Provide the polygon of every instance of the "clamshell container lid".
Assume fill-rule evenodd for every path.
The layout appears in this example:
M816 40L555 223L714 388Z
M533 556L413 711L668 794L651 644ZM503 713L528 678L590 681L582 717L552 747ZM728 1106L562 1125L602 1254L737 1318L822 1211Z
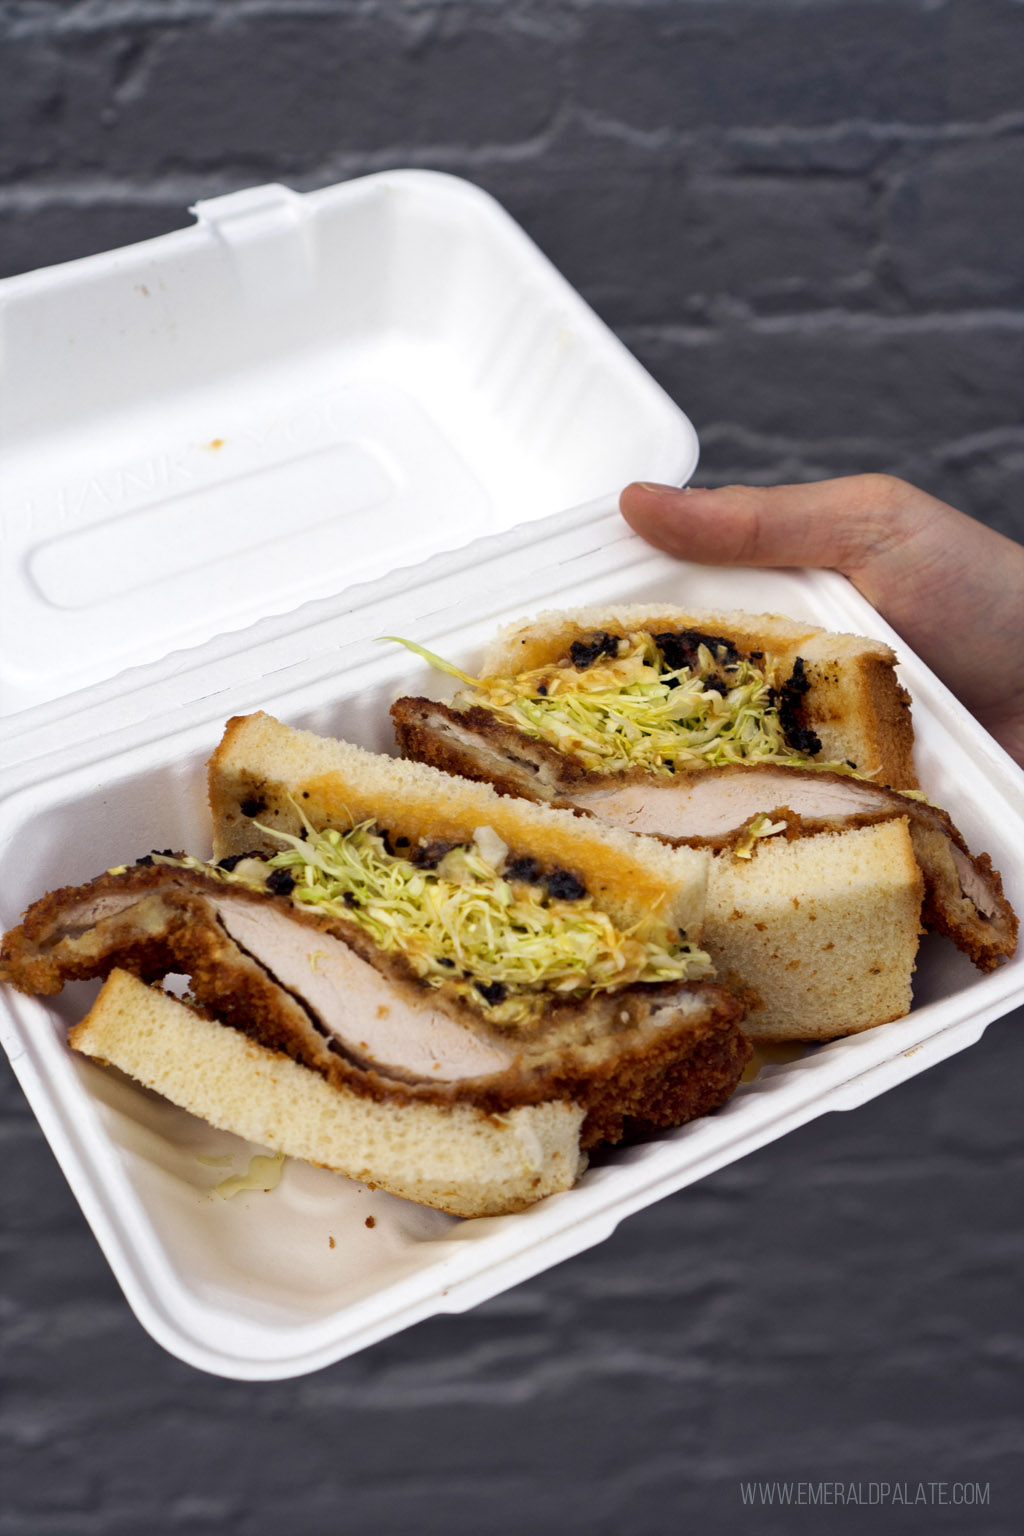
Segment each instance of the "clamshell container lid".
M991 851L1017 910L1024 904L1024 775L845 580L830 573L703 569L670 559L633 536L615 512L615 491L633 476L683 481L697 452L689 423L487 197L450 179L404 172L297 199L277 188L222 201L193 231L11 283L7 356L32 376L5 384L22 517L8 517L22 553L3 570L33 641L5 659L5 762L0 774L0 922L6 928L43 890L85 880L154 846L209 852L204 766L229 716L263 708L290 723L389 751L388 707L398 693L443 693L445 680L380 635L402 633L472 671L498 625L540 609L619 601L782 612L893 644L915 704L919 775L926 792L949 809L973 849ZM320 1368L434 1313L462 1310L607 1237L624 1217L829 1110L850 1109L976 1040L988 1022L1024 1001L1024 954L984 977L947 943L924 941L908 1017L765 1068L716 1114L595 1160L577 1186L516 1216L463 1222L293 1161L276 1187L221 1200L215 1187L259 1152L67 1050L66 1027L84 1014L97 987L76 983L54 1000L0 995L0 1034L28 1098L138 1318L162 1346L201 1369L244 1380L289 1377ZM57 370L50 413L29 353L35 335L42 367L57 363L70 336L92 358ZM97 578L103 598L75 599L75 570L89 580L126 529L124 560ZM290 541L283 523L306 489L318 509ZM157 483L172 451L186 455L174 495ZM314 550L300 577L284 569L295 545ZM240 570L252 576L252 592L221 600ZM184 529L208 536L206 561L192 554ZM242 536L253 505L260 535ZM122 315L131 344L113 342ZM120 631L138 620L134 650Z
M198 203L192 229L0 283L2 486L0 714L11 714L149 661L505 528L611 493L640 472L683 483L697 462L697 438L688 420L493 199L469 183L430 171L384 173L304 195L273 184Z

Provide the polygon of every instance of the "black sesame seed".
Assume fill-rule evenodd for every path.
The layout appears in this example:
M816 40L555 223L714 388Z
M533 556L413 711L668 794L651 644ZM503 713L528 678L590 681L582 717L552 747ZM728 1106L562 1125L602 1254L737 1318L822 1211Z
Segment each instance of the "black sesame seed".
M438 964L446 968L454 968L455 962L448 957L440 956L437 960Z
M267 878L265 883L267 888L275 894L282 895L289 895L295 887L296 881L290 870L283 868L273 870Z

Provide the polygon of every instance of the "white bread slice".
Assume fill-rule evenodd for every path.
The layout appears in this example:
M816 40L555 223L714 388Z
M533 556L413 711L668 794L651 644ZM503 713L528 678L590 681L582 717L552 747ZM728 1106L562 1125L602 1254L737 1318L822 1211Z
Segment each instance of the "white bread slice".
M601 631L620 636L642 629L653 633L691 629L730 640L741 652L762 651L787 664L802 658L809 688L803 699L802 716L822 740L821 761L853 761L864 775L897 789L917 788L913 759L913 732L909 697L896 679L894 652L882 642L847 634L830 632L818 626L772 614L689 610L665 604L594 606L568 611L548 611L503 627L484 654L482 674L503 677L545 666L567 655L573 641Z
M69 1034L70 1044L79 1052L116 1068L212 1125L279 1152L311 1162L457 1216L474 1217L518 1212L550 1193L570 1188L586 1164L578 1143L585 1111L569 1101L552 1101L491 1116L465 1103L447 1107L424 1103L380 1102L330 1085L323 1077L285 1056L266 1049L230 1027L204 1017L166 993L121 970L112 971L88 1015Z
M861 828L785 840L780 835L759 840L749 861L725 852L713 859L703 942L723 982L745 986L751 1005L741 1027L754 1042L792 1040L825 1041L904 1016L911 1007L911 983L918 943L923 886L906 818Z
M652 916L677 927L696 943L700 935L710 856L703 850L672 848L572 813L497 794L489 785L458 778L422 764L371 753L349 743L286 726L263 712L230 720L209 765L209 796L214 825L214 858L252 851L278 851L281 843L259 831L256 822L297 836L302 826L299 808L315 829L339 828L371 817L391 833L455 842L469 841L477 827L490 826L515 853L529 854L577 873L596 902L623 929L648 923Z

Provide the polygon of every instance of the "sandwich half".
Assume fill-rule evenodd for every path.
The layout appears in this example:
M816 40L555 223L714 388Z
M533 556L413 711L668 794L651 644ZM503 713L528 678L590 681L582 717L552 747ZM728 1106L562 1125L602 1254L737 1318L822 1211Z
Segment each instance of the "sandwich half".
M423 698L400 698L392 709L399 746L412 758L675 844L712 851L705 943L723 978L743 980L750 1004L744 1027L754 1037L828 1039L898 1017L909 1009L920 923L946 934L984 970L1015 951L1017 923L988 855L974 857L949 817L916 790L909 698L896 680L894 655L885 645L767 615L701 614L661 606L580 610L521 622L501 632L476 679L441 663L466 684L450 705ZM870 965L866 949L885 941ZM807 924L790 921L802 904Z
M42 898L2 942L0 977L27 992L54 993L69 979L125 973L110 982L74 1042L225 1128L462 1216L512 1211L574 1181L587 1149L648 1128L674 1126L719 1106L734 1089L749 1055L738 1000L716 982L699 941L709 858L702 850L668 848L572 814L500 796L490 788L299 731L261 714L232 721L208 768L215 855L210 862L166 850ZM185 1003L157 989L169 974L189 977ZM260 1109L255 1122L239 1113L243 1102ZM133 1012L146 1019L145 1031L127 1027Z
M447 669L471 686L459 700L459 724L470 732L477 750L486 742L497 750L532 743L522 764L536 781L538 798L550 797L551 779L644 770L680 777L692 771L738 763L838 769L899 788L916 788L910 699L896 678L894 653L883 643L768 614L696 612L666 605L630 605L545 613L504 627L485 653L479 679ZM415 728L401 711L395 715L401 731Z

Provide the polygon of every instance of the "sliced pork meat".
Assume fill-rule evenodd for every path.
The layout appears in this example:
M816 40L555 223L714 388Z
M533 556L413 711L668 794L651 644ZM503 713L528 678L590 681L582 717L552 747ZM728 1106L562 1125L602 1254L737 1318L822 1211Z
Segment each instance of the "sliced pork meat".
M722 848L731 845L756 816L785 810L809 832L870 824L891 809L892 801L900 801L899 815L907 814L905 798L854 778L812 770L794 770L766 764L762 767L730 767L669 777L646 775L641 779L574 786L568 792L576 806L622 826L676 842L691 842Z
M981 970L989 970L1015 952L1018 922L988 855L973 856L947 813L916 798L864 780L820 770L763 763L699 769L662 776L641 771L602 775L505 725L481 708L460 712L425 699L404 698L392 708L401 750L446 770L489 781L503 791L576 809L632 831L720 852L736 844L760 815L784 820L786 837L865 826L906 816L925 885L924 922L964 950Z
M532 738L479 705L459 712L440 702L424 698L402 697L391 708L397 742L404 756L471 779L490 783L503 792L545 802L558 802L569 784L588 781L593 775L572 752L560 752L546 743Z
M1018 922L988 855L972 856L948 813L912 796L842 774L765 764L734 766L662 778L649 775L632 781L568 786L567 797L574 807L621 826L671 841L723 849L736 842L760 815L784 822L786 837L861 827L896 818L907 818L916 857L925 882L924 922L962 948L982 970L990 970L1015 951Z
M116 966L154 983L173 973L188 975L194 1006L273 1049L281 1050L336 1083L376 1097L418 1098L440 1103L464 1099L494 1113L551 1098L570 1098L588 1108L583 1145L619 1137L634 1124L676 1125L723 1102L738 1080L750 1050L736 1023L742 1007L726 990L710 982L637 985L575 1001L553 1001L538 1023L518 1029L494 1025L458 998L419 982L400 956L383 954L351 921L303 911L286 898L227 883L202 871L158 864L105 875L83 887L62 889L43 898L2 941L0 978L29 993L53 994L68 980L107 975Z
M512 1063L515 1052L492 1042L428 1002L429 993L411 999L337 936L296 921L292 914L271 903L229 896L211 899L210 905L230 939L262 965L289 994L300 999L331 1038L340 1041L347 1055L364 1066L372 1064L391 1075L451 1081L502 1071Z

